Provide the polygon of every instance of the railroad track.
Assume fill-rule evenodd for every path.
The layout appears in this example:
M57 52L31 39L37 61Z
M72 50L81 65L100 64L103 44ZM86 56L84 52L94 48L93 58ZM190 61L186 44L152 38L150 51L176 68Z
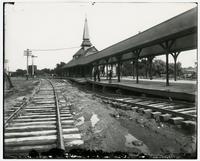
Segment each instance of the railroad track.
M113 107L118 108L125 110L132 110L140 113L145 115L146 117L153 118L157 120L171 123L177 125L181 125L183 128L190 129L194 130L196 127L197 115L197 111L195 105L191 103L181 102L163 100L163 99L148 98L144 97L116 97L104 96L97 94L95 96L102 99L104 103L111 104Z
M34 149L39 152L45 152L56 147L65 151L66 147L70 147L74 145L79 145L83 144L79 130L75 127L73 118L70 112L70 108L66 101L66 98L62 95L60 91L63 87L64 83L54 82L48 80L42 79L41 82L40 87L30 100L30 102L23 105L13 112L11 111L6 112L12 114L6 114L7 118L4 124L4 156L19 155L28 155L29 151Z

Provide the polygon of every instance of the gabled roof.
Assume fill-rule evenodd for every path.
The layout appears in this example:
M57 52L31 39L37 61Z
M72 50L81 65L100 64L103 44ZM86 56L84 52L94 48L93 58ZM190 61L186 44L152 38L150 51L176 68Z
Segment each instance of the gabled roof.
M192 9L172 18L149 29L136 35L129 38L113 45L107 48L102 50L95 54L90 55L85 57L81 57L80 59L71 61L64 66L64 68L72 67L77 65L81 65L88 64L101 59L117 55L118 54L124 54L129 53L135 49L141 48L143 49L141 55L146 56L150 56L154 54L164 54L165 52L158 44L167 40L170 40L175 39L176 41L175 45L173 47L173 51L180 51L189 50L193 49L197 47L197 7L196 7ZM130 54L134 57L132 53Z
M82 54L86 51L82 48L81 48L72 56L74 57L75 56L79 56L84 55Z
M87 56L95 53L99 51L93 46L85 50L82 48L77 51L73 56L73 57L76 56Z
M85 51L84 56L86 56L97 53L98 51L95 46L93 46L89 48Z

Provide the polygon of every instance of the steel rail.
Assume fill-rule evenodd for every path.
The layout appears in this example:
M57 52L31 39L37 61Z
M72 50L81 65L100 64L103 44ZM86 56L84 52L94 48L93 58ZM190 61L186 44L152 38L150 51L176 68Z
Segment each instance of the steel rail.
M108 100L116 102L123 103L128 105L137 106L141 108L150 109L164 113L173 114L171 115L182 117L186 119L197 120L197 117L192 115L185 114L171 110L165 109L160 108L146 105L143 105L136 102L137 103L128 102L120 100L117 100L113 98L109 98L104 96L101 96L96 94L96 96L102 99Z
M57 124L56 128L57 126L57 138L58 136L57 141L57 148L61 149L65 151L65 146L64 142L63 133L61 122L60 110L59 107L58 100L58 96L52 82L48 79L48 80L50 83L53 89L53 91L55 99L56 111Z

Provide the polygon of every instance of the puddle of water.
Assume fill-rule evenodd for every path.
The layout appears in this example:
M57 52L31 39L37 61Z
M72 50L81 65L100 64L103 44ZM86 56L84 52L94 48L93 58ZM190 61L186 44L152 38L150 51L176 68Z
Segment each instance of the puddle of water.
M83 124L85 119L84 118L83 116L77 119L78 121L79 122L75 125L79 126Z
M92 125L93 128L99 120L98 116L97 115L93 113L93 114L90 120Z
M140 150L142 152L146 154L149 154L150 152L148 147L142 142L136 138L132 135L128 133L129 134L125 135L126 140L125 145L127 147L132 148L136 148ZM133 142L137 143L141 143L143 144L134 145Z

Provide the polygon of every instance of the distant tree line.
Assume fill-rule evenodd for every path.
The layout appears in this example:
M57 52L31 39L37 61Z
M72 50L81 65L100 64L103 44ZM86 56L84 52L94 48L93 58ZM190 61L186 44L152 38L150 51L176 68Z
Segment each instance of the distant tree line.
M35 75L40 76L44 76L53 75L51 74L56 75L60 75L61 73L60 69L66 64L63 62L59 62L61 63L55 65L57 66L53 69L46 68L39 70L38 68L36 72L35 70ZM22 77L26 75L27 71L28 70L18 69L14 72L12 72L11 76L16 77Z
M163 60L157 59L152 62L152 68L151 70L152 76L158 77L162 77L162 75L166 73L166 64ZM146 60L142 59L138 64L138 70L139 76L143 76L145 77L149 75L149 69L150 71L149 65ZM122 71L122 75L125 76L129 76L135 74L132 72L134 72L132 63L129 61L127 61L123 63ZM177 62L176 66L177 70L177 76L180 76L184 74L183 71L184 73L182 66L180 62ZM169 74L172 75L174 74L174 63L169 63Z
M157 59L155 59L152 63L152 68L151 70L152 76L157 78L161 77L165 78L166 70L166 64L163 60ZM181 63L179 62L178 61L176 65L177 77L182 78L186 78L184 77L188 76L193 79L194 78L196 78L196 71L193 70L195 69L191 67L185 68L183 68ZM57 66L53 69L43 68L45 69L38 70L35 72L37 76L53 75L57 76L61 76L61 68L67 63L61 62L55 65ZM142 58L138 64L138 72L140 77L149 77L149 71L150 69L147 60L143 59ZM131 61L130 61L123 62L123 63L121 72L122 76L131 76L135 75L135 71L133 71L133 66ZM12 73L12 76L25 76L26 74L26 70L18 69L16 71ZM174 63L169 63L169 74L172 78L174 74ZM102 67L103 71L105 68L106 67Z

